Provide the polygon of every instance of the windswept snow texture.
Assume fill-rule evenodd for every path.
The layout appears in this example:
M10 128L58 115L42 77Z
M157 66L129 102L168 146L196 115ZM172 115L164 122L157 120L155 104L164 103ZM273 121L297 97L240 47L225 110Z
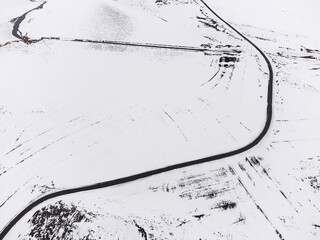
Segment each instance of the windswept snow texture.
M159 0L75 1L49 0L42 9L29 12L20 26L21 35L34 40L44 40L27 45L10 36L14 21L10 21L43 3L23 0L1 0L8 10L0 9L0 63L2 68L0 84L0 162L0 228L33 199L56 190L90 184L237 149L252 141L265 125L268 76L267 67L261 56L247 43L218 20L198 1ZM294 240L318 240L320 236L320 130L319 126L320 114L320 58L318 0L301 1L207 0L207 4L262 49L273 63L275 79L273 119L270 131L259 145L244 153L219 161L181 169L115 187L70 195L49 200L29 212L9 233L6 239L35 240L46 234L48 239L143 239ZM59 220L59 224L37 224L39 218L46 222ZM169 46L178 46L183 48L172 50ZM105 41L104 45L92 41ZM136 43L146 46L137 48Z
M267 101L268 69L262 57L254 48L225 26L200 2L172 1L168 2L95 0L91 1L61 1L33 2L29 9L17 13L14 6L29 4L22 1L3 2L13 12L1 21L1 32L0 62L1 68L0 123L0 189L0 229L32 200L46 193L61 189L92 184L239 149L254 140L265 126ZM13 39L8 34L9 26L23 39Z
M241 15L241 11L245 12L249 9L250 0L232 1L216 0L211 2L210 6L227 16L238 29L264 49L273 63L275 73L274 112L274 119L269 133L259 145L244 153L224 160L191 167L163 174L117 187L72 195L63 197L63 201L68 207L72 204L96 215L90 223L81 224L74 232L73 237L77 239L90 233L93 239L170 239L267 240L273 239L288 240L318 240L320 236L320 183L320 149L319 127L320 113L319 109L320 95L320 52L318 22L310 21L313 17L311 9L309 16L305 14L303 18L299 14L304 13L304 6L297 7L294 12L292 6L299 6L298 1L282 1L288 4L283 9L274 1L269 1L265 9L251 9L251 19ZM10 236L15 240L20 233L20 239L28 238L31 225L27 221L32 218L32 211L16 227ZM309 32L298 28L287 32L280 29L293 22L297 22L314 30ZM51 200L38 207L35 211L44 207L57 204L60 198ZM283 22L279 22L279 15L275 13L276 22L270 19L269 12L282 13ZM257 22L252 22L252 16L258 18ZM313 10L319 2L314 2Z

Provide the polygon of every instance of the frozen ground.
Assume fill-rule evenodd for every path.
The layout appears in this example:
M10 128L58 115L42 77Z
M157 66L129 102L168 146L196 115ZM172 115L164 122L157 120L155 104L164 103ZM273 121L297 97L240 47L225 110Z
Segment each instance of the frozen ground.
M122 1L114 2L96 1L91 4L79 1L79 11L61 11L71 8L75 4L53 1L47 3L42 10L31 12L21 26L22 33L32 38L59 37L67 41L41 41L35 44L13 43L0 48L1 78L1 122L1 173L0 180L1 194L0 223L2 227L30 201L44 193L78 185L85 185L180 162L216 154L241 147L254 139L265 124L267 71L260 55L207 12L199 2L173 2L155 5L141 1L131 1L132 6ZM227 2L216 0L207 3L215 10L264 50L272 61L275 74L274 117L268 134L258 146L235 157L174 171L124 185L107 189L75 194L46 202L22 219L8 235L8 239L27 239L32 225L28 220L39 209L51 204L53 209L69 211L67 219L75 229L68 237L74 239L192 239L320 239L320 209L319 200L320 176L319 127L320 112L317 107L320 99L319 70L320 45L316 42L318 24L316 14L303 11L309 3L315 10L318 3L310 1L297 12L298 3L280 6L268 3L263 10L248 0ZM197 47L211 47L209 52L201 52L122 46L99 45L69 41L75 38L179 45ZM104 21L96 13L98 7L118 20L118 11L128 16L123 24L131 30L115 28L113 24L99 30ZM6 16L13 18L40 4L20 0L5 5L15 4L23 11L15 12L18 8L11 7ZM219 68L219 59L231 50L237 50L236 57L240 60L233 65ZM10 24L1 16L1 43L13 40L8 31ZM55 237L62 233L63 228L57 223L53 230ZM45 223L42 229L34 223L32 229L50 233ZM201 25L202 18L212 23L208 16L219 25ZM58 10L62 28L54 25ZM276 14L269 22L266 9ZM225 73L209 81L218 70ZM171 32L180 34L167 34L166 20ZM289 23L296 23L297 28L289 28ZM74 18L82 22L79 28ZM88 16L80 12L84 7ZM71 34L76 27L75 36Z
M2 225L31 200L46 192L96 183L230 151L240 148L251 142L259 135L265 124L266 114L268 75L265 62L251 46L211 18L210 12L200 3L186 4L176 3L172 6L132 2L133 6L112 1L80 2L48 1L39 9L29 12L23 21L16 17L9 25L21 23L15 35L26 36L32 39L51 38L30 44L9 41L1 48L0 62L4 66L1 99L3 116L1 127L2 156L0 177L2 193L1 198ZM123 45L93 43L87 40L100 40L117 41ZM236 61L220 61L222 57L233 57ZM77 4L77 11L67 11ZM144 43L143 47L132 46L137 43ZM106 16L113 19L114 24L110 24ZM166 34L172 27L175 34ZM131 28L124 33L124 29L128 24ZM151 19L147 22L141 12ZM171 45L181 46L173 50ZM168 20L159 20L159 16ZM145 32L147 37L142 42ZM179 32L184 31L187 37Z

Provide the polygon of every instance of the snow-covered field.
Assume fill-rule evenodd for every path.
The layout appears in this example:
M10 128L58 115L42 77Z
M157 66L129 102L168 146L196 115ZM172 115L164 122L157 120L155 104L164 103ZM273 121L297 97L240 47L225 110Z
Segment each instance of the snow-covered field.
M11 33L15 21L9 21L43 3L23 0L1 0L0 21L0 115L0 190L0 229L31 201L45 194L67 188L82 186L126 176L162 167L231 151L251 143L265 127L269 73L262 56L250 45L213 15L200 1L161 1L133 0L129 2L121 0L70 1L50 0L41 9L30 12L20 25L21 36L27 36L32 39L51 38L28 44L16 40ZM320 173L319 126L320 112L316 106L319 102L320 44L316 42L320 20L317 16L318 2L310 0L302 5L297 1L269 2L207 0L207 4L263 50L274 65L273 120L268 133L261 143L250 150L230 158L177 170L119 186L61 197L44 202L21 219L8 235L8 239L29 239L31 229L49 234L48 239L58 239L66 228L60 226L61 222L67 221L72 229L63 239L320 239L320 207L319 203ZM51 215L34 212L42 208L46 211L66 212L65 218L54 224L50 233L47 219L40 224L28 220ZM237 57L235 62L221 63L221 57ZM98 40L116 41L122 45L89 42ZM140 42L147 46L132 46ZM45 239L34 235L32 239Z

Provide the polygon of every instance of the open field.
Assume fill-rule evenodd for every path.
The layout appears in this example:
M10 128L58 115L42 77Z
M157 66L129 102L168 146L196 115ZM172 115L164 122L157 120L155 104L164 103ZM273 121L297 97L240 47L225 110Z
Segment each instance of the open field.
M211 12L206 4L262 49L272 64L274 74L273 117L269 131L258 145L239 154L213 162L183 168L113 187L63 196L44 202L28 213L14 226L5 239L29 239L33 231L49 233L48 239L57 239L63 232L62 222L73 220L71 233L63 235L63 239L305 239L318 239L320 234L319 175L319 126L320 113L317 107L320 99L319 71L320 45L312 39L317 23L312 16L298 19L310 28L299 33L299 29L284 29L286 22L279 24L260 20L253 24L241 11L247 12L245 0L235 10L222 1L161 1L157 3L139 0L125 1L50 1L44 2L3 1L8 10L0 17L0 64L1 68L0 119L0 228L4 227L14 216L35 199L59 191L93 184L234 151L252 143L266 128L269 84L271 73L263 56L247 41ZM51 230L27 220L46 215L37 210L47 211L50 204L57 214L66 211L66 219L59 219ZM280 5L276 17L295 20L294 8L281 11ZM258 9L252 16L264 15ZM43 239L34 235L32 239ZM24 16L31 9L35 9Z

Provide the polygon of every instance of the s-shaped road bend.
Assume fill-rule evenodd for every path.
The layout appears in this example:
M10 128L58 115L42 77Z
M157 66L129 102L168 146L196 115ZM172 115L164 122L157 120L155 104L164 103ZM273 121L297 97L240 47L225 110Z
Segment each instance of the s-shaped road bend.
M256 146L264 137L267 133L271 124L272 116L273 90L273 70L270 62L262 50L251 41L218 15L218 14L214 12L204 0L199 1L217 18L243 39L253 46L263 58L267 64L269 75L267 90L267 98L266 117L265 124L259 135L251 142L240 148L228 152L204 158L192 160L185 162L145 172L112 180L75 188L62 190L45 195L33 201L12 219L2 230L0 234L0 240L3 240L16 223L26 214L38 205L50 199L57 197L75 193L105 188L122 184L145 178L162 173L168 172L173 170L191 166L213 161L233 156L244 152ZM41 5L16 18L12 34L20 40L29 41L29 39L24 38L19 30L19 26L29 12L42 8L46 2L43 2ZM172 48L184 50L189 50L179 46L161 45L136 44L119 42L118 44L143 47L164 48ZM107 44L117 44L117 42L100 42ZM203 51L200 49L188 49L192 51ZM34 41L41 41L42 39Z

